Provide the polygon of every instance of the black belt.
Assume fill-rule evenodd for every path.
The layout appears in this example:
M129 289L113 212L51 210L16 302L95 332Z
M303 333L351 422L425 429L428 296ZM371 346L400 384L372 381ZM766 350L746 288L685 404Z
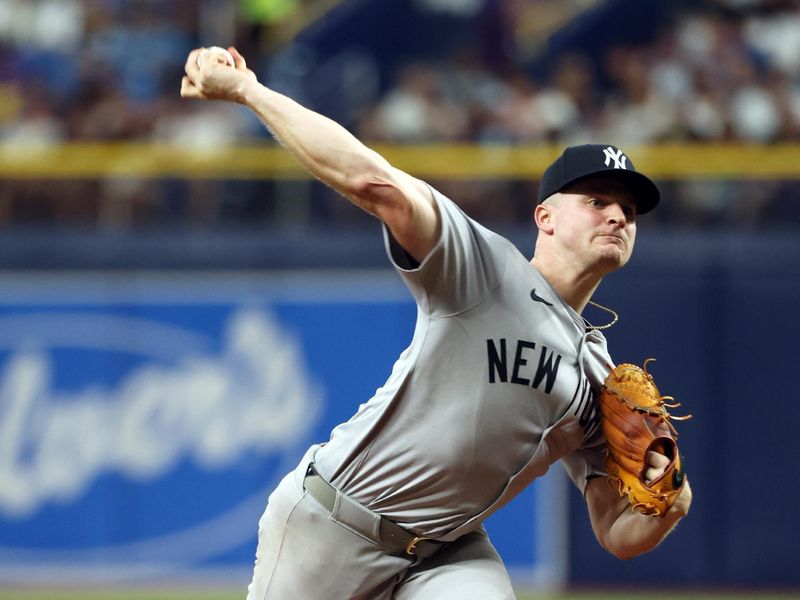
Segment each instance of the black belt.
M379 526L380 543L386 547L394 554L404 554L409 557L418 557L425 558L432 555L441 547L442 543L412 533L384 517L380 517ZM330 512L333 511L338 490L318 474L313 463L310 462L304 480L304 487L317 502Z

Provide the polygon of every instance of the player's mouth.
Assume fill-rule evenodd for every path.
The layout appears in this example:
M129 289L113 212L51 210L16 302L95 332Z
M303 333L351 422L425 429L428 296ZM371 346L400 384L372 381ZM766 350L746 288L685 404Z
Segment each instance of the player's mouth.
M627 241L621 236L614 234L600 234L596 236L606 241L610 241L624 248L627 246Z

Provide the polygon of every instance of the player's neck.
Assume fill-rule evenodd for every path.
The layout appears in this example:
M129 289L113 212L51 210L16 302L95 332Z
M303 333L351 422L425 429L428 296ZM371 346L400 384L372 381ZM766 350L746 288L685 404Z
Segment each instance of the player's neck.
M546 256L537 254L530 262L541 274L567 304L580 314L588 303L602 279L602 275L595 272L581 271L576 269L568 263L556 260L548 260Z

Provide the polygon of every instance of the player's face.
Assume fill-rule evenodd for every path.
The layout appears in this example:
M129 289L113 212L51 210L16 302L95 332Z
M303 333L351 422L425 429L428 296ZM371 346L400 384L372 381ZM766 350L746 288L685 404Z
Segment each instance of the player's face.
M608 272L627 264L632 252L636 235L636 204L628 189L614 179L585 180L569 187L560 194L554 222L554 233L564 249L574 254L587 267L597 266L601 271Z

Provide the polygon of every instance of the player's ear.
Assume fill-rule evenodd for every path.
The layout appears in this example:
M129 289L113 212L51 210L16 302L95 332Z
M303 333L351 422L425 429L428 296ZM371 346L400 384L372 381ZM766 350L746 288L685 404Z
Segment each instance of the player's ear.
M536 206L533 215L535 224L539 230L545 233L553 233L554 204L550 200L546 200Z

